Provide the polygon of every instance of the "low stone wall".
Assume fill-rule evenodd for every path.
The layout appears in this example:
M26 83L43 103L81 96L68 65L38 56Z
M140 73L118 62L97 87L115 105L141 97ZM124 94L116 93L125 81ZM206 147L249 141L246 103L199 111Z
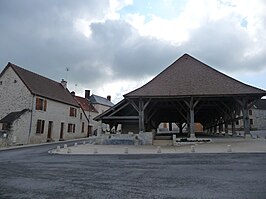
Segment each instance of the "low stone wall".
M153 133L151 132L141 132L138 134L134 134L130 132L127 134L103 134L98 136L92 137L89 139L89 143L101 144L106 145L152 145L153 141Z

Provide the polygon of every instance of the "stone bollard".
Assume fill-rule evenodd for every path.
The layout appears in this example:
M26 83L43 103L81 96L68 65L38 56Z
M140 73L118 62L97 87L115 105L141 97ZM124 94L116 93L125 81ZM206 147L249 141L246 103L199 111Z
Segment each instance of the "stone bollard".
M64 144L64 149L68 148L67 147L67 144Z
M230 153L232 152L232 148L231 145L227 145L227 152Z
M161 147L159 145L157 148L157 152L159 155L162 151L161 152Z
M67 151L68 154L71 153L71 148L68 148Z
M60 152L60 146L57 146L56 151L56 152Z
M127 154L128 154L128 147L125 147L124 149L124 153Z
M97 154L98 152L98 151L97 147L94 147L94 154Z
M79 145L76 143L73 145L76 147Z
M87 144L86 143L86 141L83 141L83 145Z
M191 146L191 152L194 153L195 151L195 146Z

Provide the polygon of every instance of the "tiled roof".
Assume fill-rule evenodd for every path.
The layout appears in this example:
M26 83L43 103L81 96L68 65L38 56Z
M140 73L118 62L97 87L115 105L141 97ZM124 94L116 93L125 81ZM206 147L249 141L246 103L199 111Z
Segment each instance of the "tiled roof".
M93 104L99 104L111 107L114 105L112 102L107 99L100 96L94 95L94 94L90 96L90 102Z
M22 115L26 112L30 110L28 109L23 109L22 111L12 112L10 113L0 120L1 123L12 123L16 120Z
M262 99L258 100L258 101L254 103L254 107L257 109L264 110L266 110L266 99Z
M238 95L255 94L262 95L266 95L266 91L250 86L232 78L216 70L196 59L187 54L185 54L177 60L148 83L141 87L123 96L126 97L138 97L142 96L151 97L168 97L191 96L217 96Z
M89 100L85 98L77 96L74 97L78 103L82 108L84 111L95 112L97 113L98 112L94 107L92 104L90 104Z
M78 105L68 90L63 87L60 83L47 78L22 68L14 64L10 63L8 63L8 64L4 70L8 67L14 68L13 69L24 83L31 93L36 95L50 99L67 104L78 107Z

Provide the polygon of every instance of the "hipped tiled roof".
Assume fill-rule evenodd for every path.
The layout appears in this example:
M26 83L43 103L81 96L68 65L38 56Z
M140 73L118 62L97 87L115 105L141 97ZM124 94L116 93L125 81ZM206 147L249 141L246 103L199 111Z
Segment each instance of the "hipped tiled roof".
M264 110L266 110L266 99L260 99L262 100L258 100L258 101L254 103L254 107L257 109Z
M187 54L185 54L177 60L162 72L149 82L143 86L123 96L126 97L168 97L191 96L215 96L238 95L247 95L251 94L266 95L266 91L250 86L232 78L214 69L198 60Z
M10 63L9 62L3 72L9 67L13 68L13 69L23 82L32 94L36 95L50 99L67 104L78 107L79 106L72 96L71 96L70 92L61 85L61 83L52 80L22 68L14 64Z

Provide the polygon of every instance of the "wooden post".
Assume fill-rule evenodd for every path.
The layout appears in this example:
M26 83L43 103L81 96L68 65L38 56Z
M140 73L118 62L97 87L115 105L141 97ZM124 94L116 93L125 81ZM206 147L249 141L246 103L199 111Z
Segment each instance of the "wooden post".
M139 131L142 131L143 133L144 129L144 110L143 101L140 97L139 104Z
M190 138L195 138L195 128L194 124L195 126L194 121L194 104L193 99L191 96L190 105Z
M173 127L172 129L172 122L169 122L169 131L172 131Z
M244 137L250 136L250 124L248 111L249 107L248 106L248 102L247 98L243 98L242 100L236 99L236 101L240 104L242 112L243 117L244 131Z

